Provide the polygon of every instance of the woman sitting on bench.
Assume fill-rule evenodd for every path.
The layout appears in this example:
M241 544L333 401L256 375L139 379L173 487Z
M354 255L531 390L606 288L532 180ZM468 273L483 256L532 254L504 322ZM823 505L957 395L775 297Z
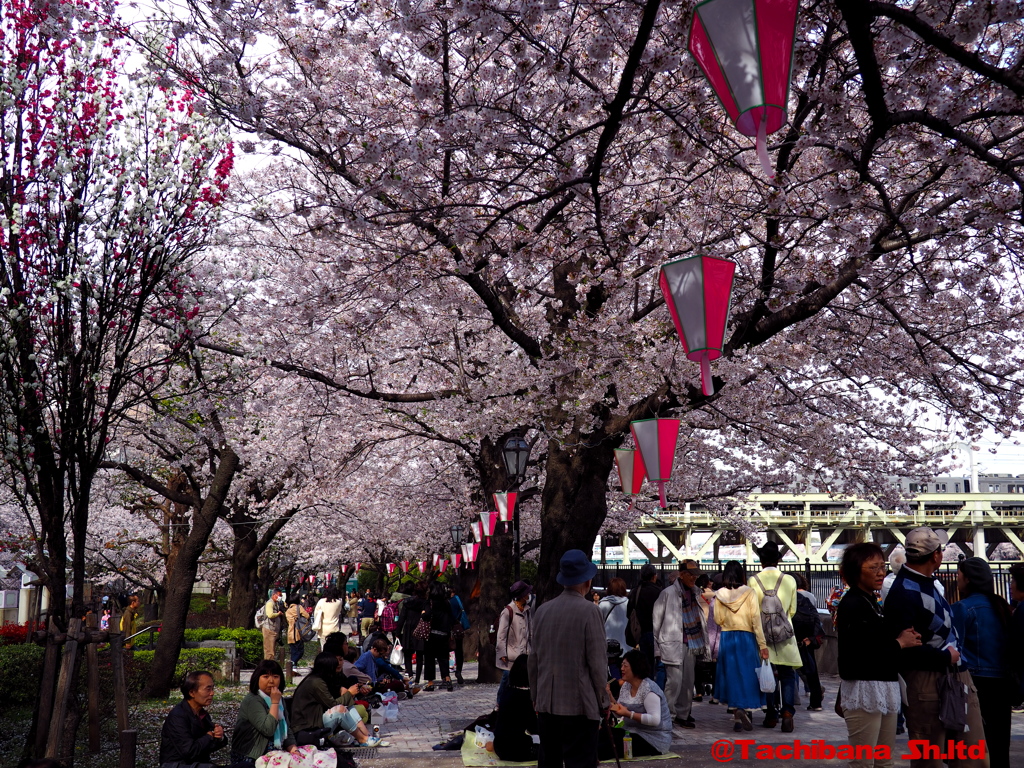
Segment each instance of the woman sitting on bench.
M328 690L328 680L341 672L341 659L331 652L322 652L315 657L312 670L297 687L292 699L291 718L293 731L299 744L319 744L321 737L329 737L339 729L350 734L358 745L367 747L388 746L387 742L370 736L364 721L367 717L365 708L355 704L355 695L359 689L358 683L342 690L340 697L334 698Z

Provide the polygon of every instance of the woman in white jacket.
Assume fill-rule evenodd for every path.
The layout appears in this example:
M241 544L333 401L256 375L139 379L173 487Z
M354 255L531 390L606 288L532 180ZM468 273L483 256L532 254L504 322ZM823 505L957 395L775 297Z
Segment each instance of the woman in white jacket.
M628 600L626 583L623 579L616 577L608 581L607 594L601 598L598 604L604 623L606 640L617 640L623 653L630 649L625 636L628 621L626 608Z
M510 670L514 661L521 655L528 655L531 651L531 628L532 618L530 610L527 605L533 588L526 582L518 581L509 589L512 600L501 612L496 635L496 667L504 670L498 692L498 699L507 684Z
M336 632L340 631L341 618L345 607L345 601L339 598L338 590L334 587L329 587L325 592L324 597L320 599L314 607L313 628L317 635L323 650L327 637Z

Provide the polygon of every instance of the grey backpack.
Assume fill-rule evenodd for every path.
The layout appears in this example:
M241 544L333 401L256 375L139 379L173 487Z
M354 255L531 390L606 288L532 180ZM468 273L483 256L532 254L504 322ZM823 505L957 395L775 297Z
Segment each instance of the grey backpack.
M779 645L794 636L794 630L783 605L777 594L778 589L785 575L780 576L775 588L771 590L766 589L757 575L753 576L763 594L760 609L762 626L766 643L773 645Z

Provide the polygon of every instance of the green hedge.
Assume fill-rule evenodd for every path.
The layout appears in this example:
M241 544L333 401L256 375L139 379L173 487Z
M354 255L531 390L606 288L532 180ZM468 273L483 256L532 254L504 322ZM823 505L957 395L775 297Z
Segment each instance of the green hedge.
M26 704L35 700L39 689L44 653L44 648L38 644L23 644L0 646L0 691L4 692L0 699L0 705L13 704Z
M199 648L195 649L181 649L174 673L175 682L179 681L189 672L198 670L215 671L220 669L226 657L226 649L220 648ZM134 651L130 664L132 668L130 676L137 676L144 680L148 678L148 672L154 659L155 651Z
M242 660L250 665L255 665L263 656L263 639L261 629L240 629L214 628L212 629L186 629L184 639L188 642L199 642L211 640L232 641L236 642L236 652Z

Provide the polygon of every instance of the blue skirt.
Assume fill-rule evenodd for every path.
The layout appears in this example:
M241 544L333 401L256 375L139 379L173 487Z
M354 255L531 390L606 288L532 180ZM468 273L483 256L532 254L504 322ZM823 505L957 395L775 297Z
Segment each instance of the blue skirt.
M761 664L759 651L754 634L746 631L723 631L720 635L720 640L714 692L717 699L731 707L747 709L757 709L765 705L765 695L761 692L757 676L757 670Z

